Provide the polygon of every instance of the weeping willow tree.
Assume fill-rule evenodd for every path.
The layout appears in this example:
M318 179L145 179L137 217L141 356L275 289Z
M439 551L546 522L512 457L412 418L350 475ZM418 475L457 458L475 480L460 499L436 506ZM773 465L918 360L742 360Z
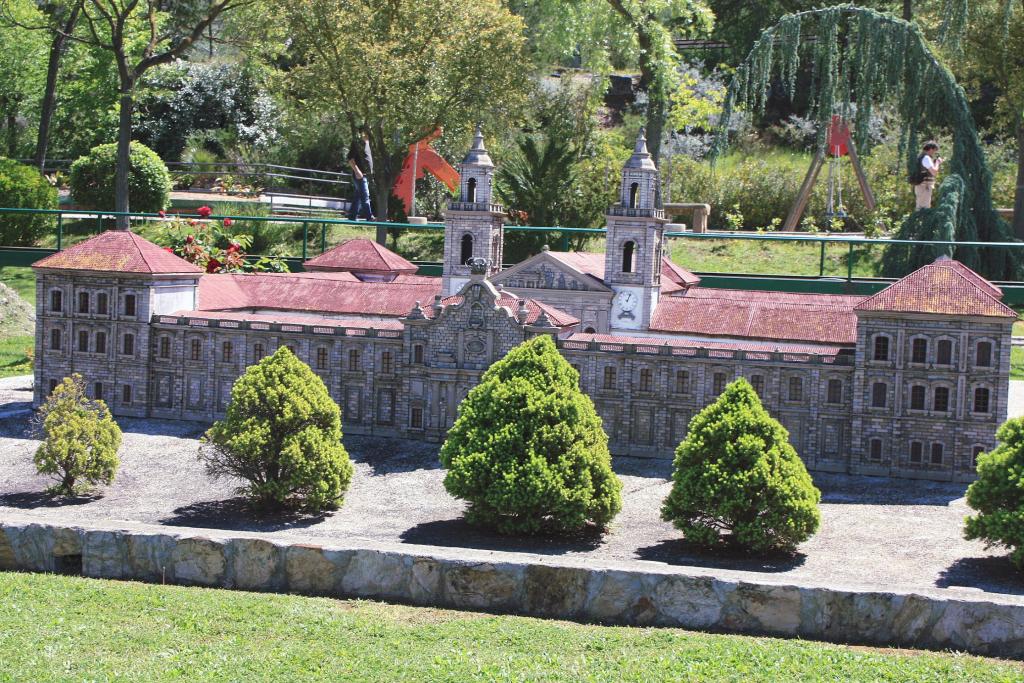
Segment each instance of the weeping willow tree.
M867 153L869 124L875 107L883 103L893 106L901 118L900 151L907 158L908 172L915 170L921 134L926 126L949 129L955 142L952 157L944 167L944 179L937 189L935 208L914 212L897 232L897 239L972 242L1013 241L1008 225L999 218L992 204L990 175L964 92L951 73L932 52L918 27L897 17L852 5L841 5L788 15L764 31L743 63L738 68L726 96L711 158L720 155L728 146L728 126L734 112L741 109L756 115L763 114L770 85L780 82L791 100L796 93L797 75L804 67L810 70L809 106L812 118L817 122L819 147L824 150L829 120L837 114L853 122L854 141L860 151ZM1019 279L1022 261L1009 250L959 246L946 252L992 280ZM892 245L883 257L883 274L898 277L934 259L935 249ZM814 41L802 40L807 34L815 37Z

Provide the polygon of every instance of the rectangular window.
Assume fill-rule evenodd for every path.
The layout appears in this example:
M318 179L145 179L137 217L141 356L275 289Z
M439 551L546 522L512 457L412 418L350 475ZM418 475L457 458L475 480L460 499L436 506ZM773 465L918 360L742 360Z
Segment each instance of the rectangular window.
M96 382L94 385L94 399L99 400L103 400L103 384L100 382Z
M933 396L933 410L937 412L948 412L949 408L950 390L946 387L936 387Z
M985 449L983 446L977 445L972 448L972 466L977 467L978 460L980 456L984 453Z
M52 290L51 293L51 312L62 312L63 304L63 298L61 290Z
M416 429L423 429L423 409L420 407L412 407L410 413L410 427Z
M718 395L724 392L726 383L726 374L722 372L716 372L713 376L713 394Z
M84 330L80 330L78 333L78 352L88 352L89 348L89 336L88 332Z
M317 349L316 362L317 369L326 369L327 365L327 361L328 353L327 349L323 347L320 347Z
M123 344L122 351L123 355L134 355L134 335L130 334L125 334L123 338Z
M976 365L979 367L991 367L992 363L992 346L991 342L985 341L977 343L976 352Z
M255 361L259 361L263 359L265 355L264 347L262 343L255 343L253 347L253 353Z
M946 339L937 341L936 364L945 366L952 365L952 341Z
M197 339L192 339L190 342L190 359L194 361L200 360L201 356L201 340Z
M882 335L877 335L874 340L873 359L876 361L885 361L889 360L889 337Z
M924 386L920 385L915 385L911 387L910 404L910 410L925 410L926 390Z
M384 351L381 355L381 372L385 374L391 374L393 371L392 354L388 351Z
M616 383L616 368L611 366L606 366L604 369L603 384L603 388L607 390L611 390L615 389Z
M416 344L413 348L413 362L416 364L423 364L424 360L424 352L422 344Z
M124 315L130 317L136 316L136 296L133 294L127 294L124 298Z
M764 397L764 387L765 383L763 375L758 374L751 377L751 384L753 389L760 397Z
M975 389L974 396L974 413L989 413L990 393L988 388L979 387Z
M78 313L89 313L90 305L90 297L88 292L79 292L78 299Z
M106 292L102 292L97 294L96 301L96 313L102 315L106 315L108 312L108 296Z
M675 374L675 393L680 394L685 394L689 393L689 372L685 370L677 370Z
M106 333L101 331L96 333L95 340L95 353L102 354L106 353Z
M170 358L170 338L165 336L160 338L159 345L159 349L160 357L166 359Z
M50 346L51 350L61 350L62 334L61 329L51 329Z
M881 439L874 438L869 441L869 456L872 461L880 461L882 458L882 449L883 445Z
M922 442L916 441L912 441L910 445L910 450L909 459L911 463L919 464L923 462L923 446Z
M918 338L912 341L911 362L917 364L923 364L927 362L928 343L926 339Z
M842 380L836 379L829 379L827 386L827 403L834 404L838 404L842 403L842 393L843 385Z
M931 464L936 465L941 465L943 461L944 451L944 445L939 442L933 442L931 445Z
M887 405L887 384L880 382L875 382L872 386L871 408L885 408Z
M642 392L648 392L652 391L652 370L645 368L640 370L639 390Z
M126 405L131 404L132 400L132 386L127 384L122 386L122 403Z
M350 349L348 355L348 369L351 373L359 370L360 361L359 356L360 356L359 351L355 349Z
M789 379L788 396L788 400L793 402L802 401L802 396L803 382L801 377L792 377Z
M49 382L49 392L51 395L58 385L58 381L55 379L50 379Z
M231 341L224 341L222 344L222 362L231 362L233 357L233 345Z

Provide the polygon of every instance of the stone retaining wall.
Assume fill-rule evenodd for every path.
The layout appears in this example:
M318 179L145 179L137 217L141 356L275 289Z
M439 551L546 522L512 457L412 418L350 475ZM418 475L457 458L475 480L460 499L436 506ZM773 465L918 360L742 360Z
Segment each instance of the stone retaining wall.
M182 530L140 525L121 528L51 526L26 520L0 520L0 569L79 574L91 577L386 600L422 605L515 613L618 624L672 626L694 629L777 635L840 642L963 650L985 655L1024 658L1024 605L982 600L959 600L930 596L765 584L662 571L590 568L536 563L467 560L446 549L424 552L298 544L219 531Z

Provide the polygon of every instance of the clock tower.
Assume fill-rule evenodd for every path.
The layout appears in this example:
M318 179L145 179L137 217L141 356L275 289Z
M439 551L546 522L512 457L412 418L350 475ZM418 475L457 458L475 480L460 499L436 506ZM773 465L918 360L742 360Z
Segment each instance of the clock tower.
M664 231L667 221L660 206L659 180L658 171L647 148L644 130L640 129L634 152L623 168L619 202L610 207L606 217L607 223L604 282L615 291L609 323L613 330L646 330L659 299Z

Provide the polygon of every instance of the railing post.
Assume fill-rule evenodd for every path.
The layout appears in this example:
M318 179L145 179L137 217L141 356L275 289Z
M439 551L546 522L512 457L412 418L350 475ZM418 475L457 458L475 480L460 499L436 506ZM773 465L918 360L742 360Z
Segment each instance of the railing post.
M851 240L848 244L847 269L847 280L848 282L852 281L853 261L853 243Z
M102 215L102 213L97 213L97 227L100 232L102 232L103 225L102 220L103 220Z
M57 251L62 250L63 226L63 212L59 212L57 220L57 234L56 245Z
M321 226L321 255L326 251L327 229L327 223L322 221Z
M303 234L302 255L302 259L304 263L307 259L308 239L308 224L307 220L302 222L303 228Z
M822 240L820 243L820 252L819 273L819 277L824 277L825 259L826 241Z
M563 233L562 242L562 252L569 252L569 236L567 233Z

